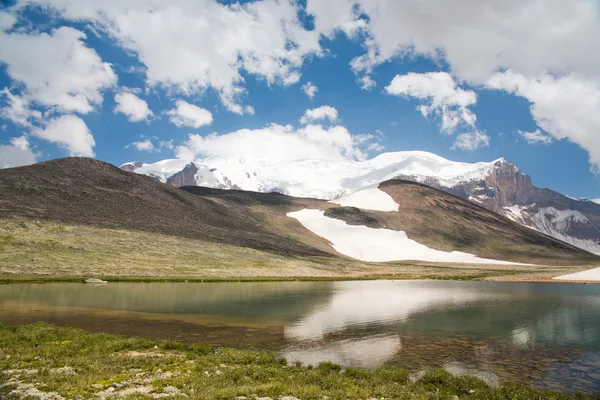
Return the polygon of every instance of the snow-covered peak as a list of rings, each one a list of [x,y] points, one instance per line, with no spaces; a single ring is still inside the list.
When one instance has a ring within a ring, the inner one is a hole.
[[[362,188],[394,178],[404,176],[422,182],[434,177],[441,186],[452,187],[462,182],[483,179],[495,168],[495,162],[466,163],[451,161],[432,153],[420,151],[397,152],[383,153],[372,159],[364,161],[339,161],[312,159],[289,161],[273,161],[265,159],[250,159],[237,157],[227,158],[213,156],[193,162],[200,170],[203,165],[212,172],[215,178],[201,179],[198,184],[226,187],[238,187],[244,190],[267,192],[275,191],[298,197],[310,197],[331,200],[350,193]],[[152,176],[163,182],[167,181],[169,177],[182,170],[190,162],[182,160],[165,160],[133,169],[135,172]]]
[[[140,167],[135,168],[134,172],[141,174],[150,176],[161,181],[161,182],[166,183],[169,178],[175,174],[183,170],[190,162],[185,160],[177,159],[166,159],[155,163],[147,164],[145,163]]]

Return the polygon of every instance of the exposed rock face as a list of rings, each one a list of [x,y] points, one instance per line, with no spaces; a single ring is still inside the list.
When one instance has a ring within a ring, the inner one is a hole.
[[[135,172],[135,169],[138,168],[142,167],[144,163],[142,162],[137,161],[137,162],[128,163],[121,166],[120,168],[128,172]]]
[[[336,187],[335,179],[323,178],[326,184],[319,182],[322,168],[329,168],[327,162],[299,163],[295,169],[281,171],[270,165],[257,164],[249,168],[247,160],[227,160],[216,169],[209,161],[209,165],[190,163],[180,160],[167,160],[153,164],[145,164],[138,162],[125,164],[121,168],[127,171],[140,173],[139,168],[154,179],[176,187],[189,186],[201,186],[224,189],[243,189],[264,192],[277,191],[286,194],[292,193],[287,189],[300,189],[314,197],[331,199],[338,195],[359,189],[373,180],[380,182],[391,177],[414,181],[442,190],[477,204],[531,228],[590,251],[600,254],[600,204],[570,198],[549,189],[541,189],[534,186],[530,177],[509,161],[501,158],[493,163],[484,163],[483,169],[471,168],[463,175],[449,179],[448,169],[459,171],[465,166],[441,159],[436,155],[418,153],[407,157],[393,153],[384,156],[380,164],[365,166],[365,170],[359,170],[360,174],[343,180],[340,189]],[[417,175],[402,174],[402,169],[409,171]],[[315,192],[308,190],[314,185],[320,189]],[[305,179],[303,173],[315,179]],[[282,165],[284,169],[290,166]]]
[[[533,185],[530,177],[513,164],[502,159],[496,162],[495,166],[484,179],[462,182],[452,187],[444,187],[433,177],[421,182],[427,185],[450,193],[478,204],[522,224],[587,250],[600,254],[600,205],[593,202],[573,199],[552,190],[544,188],[538,188]],[[399,176],[403,179],[417,180],[410,176]]]
[[[196,175],[199,171],[197,166],[191,162],[186,165],[184,169],[176,173],[169,178],[166,183],[175,187],[192,186],[196,186]]]

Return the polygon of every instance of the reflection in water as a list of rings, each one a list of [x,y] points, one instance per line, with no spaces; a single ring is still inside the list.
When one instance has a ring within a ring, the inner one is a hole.
[[[315,365],[325,360],[333,362],[341,365],[368,368],[374,368],[382,365],[401,349],[401,341],[399,337],[394,335],[380,335],[362,339],[347,339],[321,345],[308,345],[301,343],[290,347],[281,351],[282,355],[288,360],[294,362],[298,361],[306,365]]]
[[[404,321],[412,314],[432,309],[459,308],[478,301],[493,301],[502,300],[506,295],[498,293],[488,293],[472,288],[459,287],[454,290],[447,288],[441,291],[438,285],[430,286],[430,282],[415,282],[411,285],[400,285],[393,281],[374,281],[367,285],[361,285],[356,282],[340,282],[336,283],[334,292],[329,302],[317,307],[299,321],[285,329],[286,336],[298,340],[314,340],[323,338],[325,334],[359,326],[366,326],[374,324],[393,323]]]
[[[0,322],[8,324],[27,323],[39,320],[98,331],[203,342],[211,344],[264,349],[281,353],[291,362],[297,361],[313,364],[327,360],[346,366],[376,367],[382,365],[398,365],[415,373],[432,368],[444,368],[453,373],[475,375],[494,385],[503,380],[516,380],[542,388],[569,390],[600,391],[600,301],[600,286],[592,285],[432,281],[362,281],[354,282],[204,283],[110,283],[102,288],[76,284],[22,284],[0,285]]]

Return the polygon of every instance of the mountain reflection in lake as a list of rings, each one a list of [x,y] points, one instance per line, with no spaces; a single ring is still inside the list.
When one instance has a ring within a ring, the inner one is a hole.
[[[347,282],[195,283],[113,283],[100,287],[65,283],[0,285],[0,323],[11,324],[45,321],[57,324],[120,334],[203,342],[215,346],[221,345],[261,349],[277,352],[293,362],[312,364],[327,360],[346,366],[376,367],[386,365],[397,365],[408,369],[416,375],[429,368],[443,368],[455,374],[476,375],[493,385],[505,380],[516,380],[536,387],[563,390],[594,392],[600,391],[600,300],[600,285],[431,281],[354,281]]]

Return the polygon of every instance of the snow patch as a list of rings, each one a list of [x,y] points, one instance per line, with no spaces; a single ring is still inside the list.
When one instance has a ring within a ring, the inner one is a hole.
[[[378,184],[374,184],[354,192],[349,195],[330,201],[330,202],[344,206],[357,207],[357,208],[380,211],[398,211],[399,206],[390,195],[378,188]]]
[[[585,281],[600,281],[600,268],[595,268],[593,269],[584,271],[566,275],[555,277],[552,279],[559,280]]]
[[[340,253],[359,260],[371,262],[381,262],[407,260],[415,260],[433,262],[486,264],[517,264],[504,261],[480,258],[474,255],[457,251],[447,252],[433,249],[408,238],[405,232],[386,229],[375,229],[364,226],[347,225],[344,221],[323,216],[325,211],[304,209],[299,211],[287,213],[287,216],[297,219],[300,223],[308,229],[331,242],[333,248]]]

